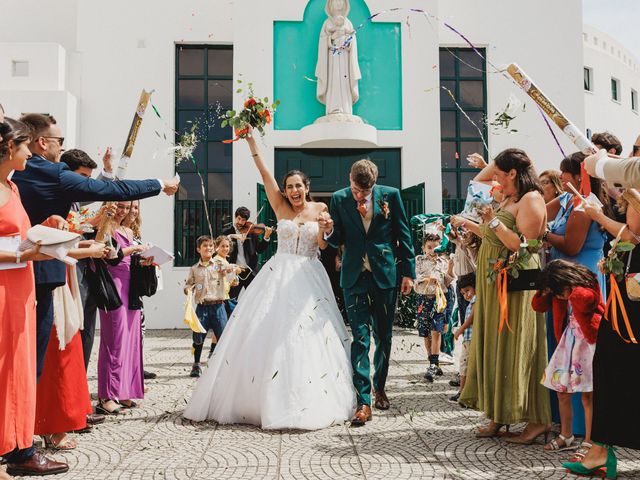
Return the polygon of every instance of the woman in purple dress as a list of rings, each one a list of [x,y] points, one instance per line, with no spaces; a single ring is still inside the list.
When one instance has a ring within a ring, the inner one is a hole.
[[[135,243],[131,229],[121,225],[131,208],[131,202],[118,202],[114,220],[114,227],[111,234],[114,241],[123,252],[122,260],[115,265],[107,265],[122,301],[122,306],[117,309],[109,311],[100,311],[100,346],[98,362],[98,390],[99,402],[97,409],[100,413],[117,414],[121,408],[133,408],[137,404],[131,399],[142,399],[144,395],[141,328],[141,311],[129,309],[129,299],[131,255],[145,250],[144,246]]]

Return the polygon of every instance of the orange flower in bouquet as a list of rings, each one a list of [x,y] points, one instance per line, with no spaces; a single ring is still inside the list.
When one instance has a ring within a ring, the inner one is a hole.
[[[231,126],[234,130],[234,139],[224,140],[223,143],[231,143],[240,139],[246,138],[252,128],[257,130],[264,137],[264,127],[272,122],[273,114],[280,103],[279,99],[269,105],[269,97],[260,98],[255,96],[253,89],[252,83],[248,83],[249,96],[244,102],[242,111],[228,110],[220,117],[222,120],[221,127]],[[241,92],[243,88],[238,88],[237,93]],[[242,79],[237,81],[242,84]]]

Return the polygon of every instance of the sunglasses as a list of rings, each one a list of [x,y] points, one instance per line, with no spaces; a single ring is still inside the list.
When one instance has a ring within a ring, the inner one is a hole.
[[[53,139],[57,140],[60,146],[64,146],[63,145],[65,138],[66,137],[48,136],[44,136],[41,138],[49,139]]]
[[[640,145],[634,145],[633,147],[633,151],[632,155],[635,156],[636,154],[640,154]]]

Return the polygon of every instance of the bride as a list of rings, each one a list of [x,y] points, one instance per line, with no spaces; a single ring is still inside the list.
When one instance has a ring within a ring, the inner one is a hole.
[[[256,165],[262,177],[269,202],[277,216],[278,252],[263,267],[242,296],[230,319],[205,372],[199,380],[184,413],[185,418],[197,421],[212,419],[220,423],[241,423],[258,425],[265,429],[320,429],[349,419],[355,407],[355,394],[349,357],[350,339],[335,301],[329,279],[318,257],[318,247],[323,248],[327,245],[316,220],[327,209],[324,204],[310,201],[308,176],[299,171],[288,172],[283,182],[285,192],[281,192],[275,179],[264,163],[253,137],[248,137],[247,141]]]

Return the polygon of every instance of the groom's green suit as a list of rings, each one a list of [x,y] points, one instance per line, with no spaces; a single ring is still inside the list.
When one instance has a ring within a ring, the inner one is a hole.
[[[415,259],[410,230],[398,189],[380,185],[374,185],[368,208],[372,210],[365,220],[359,212],[350,187],[333,193],[329,212],[334,222],[334,230],[327,239],[332,246],[344,246],[340,282],[344,291],[345,303],[353,337],[351,352],[354,384],[357,392],[359,405],[371,405],[371,388],[369,355],[371,329],[375,342],[373,388],[377,391],[383,391],[386,383],[391,349],[392,329],[398,286],[401,277],[415,278]]]

